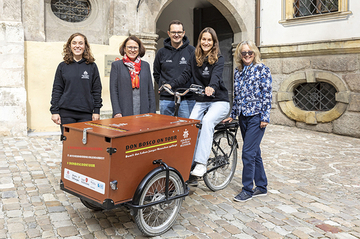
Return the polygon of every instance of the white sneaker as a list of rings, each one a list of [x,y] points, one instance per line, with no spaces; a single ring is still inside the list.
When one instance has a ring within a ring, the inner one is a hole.
[[[193,170],[192,172],[191,170],[191,175],[199,177],[201,177],[205,174],[207,170],[206,165],[202,164],[200,164],[198,163]]]

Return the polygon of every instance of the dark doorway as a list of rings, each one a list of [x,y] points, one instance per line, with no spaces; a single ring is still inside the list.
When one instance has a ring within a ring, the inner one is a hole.
[[[223,56],[225,60],[223,75],[223,80],[228,90],[229,94],[230,103],[232,103],[233,95],[233,59],[232,50],[233,36],[233,32],[229,24],[224,16],[218,11],[216,7],[212,6],[213,7],[201,8],[194,8],[194,46],[196,46],[199,34],[205,27],[212,27],[216,31],[219,41],[220,49]]]

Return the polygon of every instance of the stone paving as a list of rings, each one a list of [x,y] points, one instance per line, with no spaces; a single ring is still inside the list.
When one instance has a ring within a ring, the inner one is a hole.
[[[241,189],[241,174],[242,166],[240,157],[236,174],[230,185],[222,191],[211,192],[202,181],[198,187],[192,187],[190,195],[186,197],[174,227],[158,238],[242,238],[246,239],[285,238],[330,238],[347,239],[360,238],[360,179],[359,175],[360,155],[360,139],[269,124],[262,143],[262,152],[269,183],[267,196],[254,198],[246,202],[236,202],[232,199]],[[34,136],[21,138],[0,137],[0,238],[64,238],[68,239],[87,238],[143,238],[127,209],[123,207],[106,211],[92,211],[83,206],[79,199],[60,190],[59,184],[61,173],[60,167],[62,146],[58,136]],[[237,152],[241,156],[241,149]]]

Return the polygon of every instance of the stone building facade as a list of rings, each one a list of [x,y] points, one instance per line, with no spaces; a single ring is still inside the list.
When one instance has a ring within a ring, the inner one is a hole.
[[[32,133],[58,132],[59,128],[50,120],[51,116],[49,110],[52,85],[56,67],[62,60],[62,47],[72,33],[80,32],[86,35],[89,41],[99,69],[103,87],[103,107],[101,111],[102,119],[111,115],[109,88],[109,62],[119,55],[118,49],[123,40],[131,34],[136,35],[144,42],[147,50],[143,59],[152,64],[157,50],[166,36],[167,24],[175,18],[184,22],[186,33],[192,44],[196,44],[196,28],[205,24],[217,24],[209,19],[202,19],[206,14],[206,9],[215,8],[229,27],[229,31],[222,34],[231,36],[224,40],[226,51],[233,51],[237,44],[243,40],[254,40],[259,45],[265,64],[269,66],[273,74],[274,100],[271,116],[271,123],[352,136],[360,138],[360,124],[358,120],[360,113],[360,32],[355,30],[360,16],[360,3],[347,4],[349,0],[339,0],[340,11],[331,14],[332,18],[328,17],[314,23],[308,17],[298,25],[291,17],[290,9],[294,0],[159,0],[87,0],[91,7],[90,13],[85,20],[77,22],[69,22],[62,20],[53,13],[52,5],[65,0],[1,0],[0,8],[0,135],[9,135],[22,136]],[[300,84],[318,81],[326,82],[336,87],[336,105],[330,112],[300,111],[293,103],[294,88]],[[327,27],[331,30],[332,23],[342,34],[319,31],[319,27]]]
[[[274,102],[271,114],[272,123],[337,134],[360,137],[360,76],[360,29],[357,23],[360,19],[360,2],[344,0],[332,1],[335,10],[320,14],[314,5],[308,5],[316,10],[306,16],[297,17],[296,12],[301,10],[296,3],[311,3],[311,1],[278,0],[272,2],[262,1],[263,12],[261,23],[261,53],[265,63],[270,67],[273,77],[273,96]],[[325,98],[332,95],[334,106],[326,110],[305,110],[295,105],[296,89],[299,85],[315,85],[324,84],[334,89],[334,94],[311,94],[308,100],[325,104],[330,102]]]

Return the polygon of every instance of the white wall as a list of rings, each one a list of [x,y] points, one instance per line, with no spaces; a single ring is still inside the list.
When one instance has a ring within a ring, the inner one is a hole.
[[[283,0],[261,0],[261,45],[276,45],[298,43],[319,41],[347,39],[360,37],[360,0],[349,0],[349,11],[353,12],[346,19],[321,22],[307,23],[300,25],[285,26],[278,22],[282,19],[283,12],[286,9],[282,7]]]

